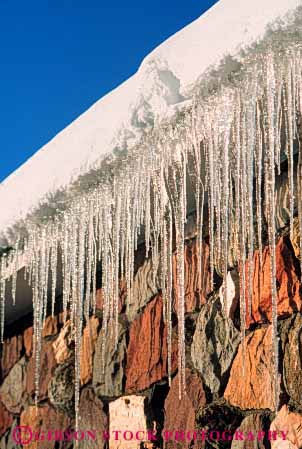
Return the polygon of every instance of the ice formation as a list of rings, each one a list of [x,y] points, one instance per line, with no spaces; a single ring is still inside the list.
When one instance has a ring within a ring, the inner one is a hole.
[[[74,331],[76,368],[75,407],[78,412],[80,384],[80,358],[83,323],[95,309],[97,265],[101,266],[101,282],[104,293],[103,328],[104,338],[109,329],[118,337],[118,320],[119,278],[125,278],[128,294],[127,301],[131,302],[131,289],[133,282],[135,253],[142,235],[146,249],[146,257],[161,261],[160,275],[165,317],[168,327],[168,365],[171,372],[171,341],[172,281],[178,286],[178,343],[179,395],[185,393],[185,343],[184,230],[187,214],[187,186],[191,185],[194,194],[199,248],[206,231],[210,236],[210,266],[212,287],[215,269],[226,281],[230,260],[238,267],[240,275],[240,306],[242,339],[245,339],[245,321],[251,310],[251,293],[254,247],[261,249],[264,242],[263,231],[267,230],[271,257],[273,348],[275,363],[275,403],[277,409],[279,394],[276,265],[275,251],[276,223],[275,181],[285,157],[288,164],[288,182],[290,194],[290,228],[292,233],[293,218],[297,204],[300,225],[302,221],[301,151],[297,149],[302,111],[302,50],[301,29],[297,20],[291,28],[268,34],[265,39],[241,57],[240,64],[230,71],[225,60],[221,68],[225,78],[216,80],[210,77],[203,79],[195,86],[192,102],[167,120],[147,129],[133,148],[109,163],[98,172],[98,186],[77,196],[65,210],[60,211],[45,223],[30,224],[24,237],[17,240],[13,249],[1,257],[1,335],[3,339],[6,283],[12,279],[12,295],[16,290],[16,272],[21,265],[25,266],[25,276],[33,290],[34,320],[34,352],[36,359],[36,401],[39,394],[39,358],[41,347],[41,330],[48,312],[54,314],[57,268],[62,265],[63,301],[64,314],[69,313]],[[176,279],[172,280],[172,253],[175,248],[177,257]],[[293,168],[297,162],[298,168],[296,181]],[[207,213],[207,231],[203,223]],[[147,114],[136,118],[143,121]]]

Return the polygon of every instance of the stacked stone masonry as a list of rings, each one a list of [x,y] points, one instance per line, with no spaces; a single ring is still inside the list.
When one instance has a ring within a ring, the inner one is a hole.
[[[177,361],[177,288],[173,289],[172,378],[170,387],[168,383],[168,368],[167,329],[163,314],[163,302],[156,275],[151,269],[149,260],[143,261],[137,272],[133,288],[131,304],[127,304],[127,293],[121,281],[119,332],[117,348],[109,334],[106,339],[102,358],[102,290],[97,291],[97,313],[85,325],[82,339],[80,411],[79,430],[97,430],[97,440],[78,434],[78,448],[140,448],[143,444],[133,440],[131,444],[102,438],[102,433],[116,428],[145,431],[144,447],[191,448],[302,448],[302,304],[298,236],[296,232],[292,242],[285,232],[276,243],[277,270],[281,389],[279,411],[274,410],[272,373],[273,367],[271,336],[270,254],[266,246],[263,251],[263,267],[259,262],[259,252],[255,250],[251,316],[245,319],[246,339],[241,341],[239,302],[239,282],[236,267],[229,271],[227,286],[227,307],[222,306],[223,293],[219,276],[215,276],[215,290],[210,292],[209,249],[207,243],[203,243],[201,273],[195,239],[186,241],[185,273],[187,348],[186,395],[179,399]],[[74,402],[74,341],[68,320],[64,324],[62,314],[47,318],[43,331],[43,342],[40,359],[41,367],[40,392],[38,410],[34,403],[34,378],[35,364],[32,345],[32,326],[22,327],[22,323],[14,323],[14,334],[6,339],[1,350],[0,427],[0,449],[17,448],[15,427],[30,426],[34,434],[40,437],[26,445],[29,449],[61,449],[76,447],[75,439],[66,437],[75,431]],[[176,430],[204,429],[208,431],[255,432],[262,430],[266,432],[264,440],[244,441],[231,439],[198,441],[193,439],[163,441],[160,437],[163,429]],[[288,430],[285,442],[267,439],[268,432],[278,432]],[[62,440],[46,439],[49,430],[67,431]],[[157,441],[148,439],[147,428],[157,435]]]

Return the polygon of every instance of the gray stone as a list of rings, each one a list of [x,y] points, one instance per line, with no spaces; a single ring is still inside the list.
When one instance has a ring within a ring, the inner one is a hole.
[[[0,389],[0,398],[7,410],[13,413],[20,413],[22,405],[23,394],[25,390],[26,386],[26,375],[25,370],[26,366],[25,357],[23,357],[20,361],[16,363],[10,371],[8,375],[5,379]]]
[[[240,341],[240,336],[239,331],[235,328],[231,319],[226,317],[223,311],[219,298],[213,298],[210,302],[203,306],[197,320],[196,327],[191,348],[191,355],[193,364],[197,370],[201,373],[205,383],[213,393],[217,393],[225,382],[224,376],[230,367]]]
[[[135,318],[137,314],[158,292],[160,288],[160,281],[158,273],[158,268],[159,261],[158,259],[154,261],[155,268],[153,270],[152,260],[148,258],[138,270],[134,278],[133,285],[130,294],[130,302],[129,300],[129,296],[126,300],[126,313],[130,322]]]
[[[17,420],[14,420],[10,430],[7,431],[5,435],[4,434],[0,440],[0,449],[20,449],[21,446],[14,441],[13,435],[12,435],[15,428],[16,427],[19,425]]]
[[[104,336],[102,330],[99,334],[96,344],[95,349],[93,369],[93,385],[98,396],[111,398],[120,396],[123,391],[125,370],[127,345],[126,338],[126,329],[124,325],[119,324],[119,334],[117,347],[115,347],[115,340],[110,328],[107,336],[105,336],[104,355],[104,368],[103,368],[102,345]]]
[[[48,394],[50,402],[57,408],[62,411],[64,411],[71,415],[73,414],[74,410],[74,377],[75,375],[74,370],[74,366],[72,363],[70,364],[61,365],[57,367],[51,380],[48,387]]]

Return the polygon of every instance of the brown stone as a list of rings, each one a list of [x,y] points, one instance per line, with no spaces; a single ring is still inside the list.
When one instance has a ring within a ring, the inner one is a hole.
[[[23,339],[22,335],[18,335],[4,341],[2,348],[1,367],[2,377],[6,376],[10,370],[21,357],[23,345]]]
[[[96,308],[102,310],[103,308],[104,302],[104,298],[103,289],[101,288],[96,290]]]
[[[283,380],[286,391],[291,398],[301,407],[302,403],[302,353],[301,349],[302,345],[302,315],[298,313],[281,322],[280,325],[281,342],[283,355]]]
[[[86,326],[83,332],[81,349],[80,366],[80,373],[81,385],[88,383],[92,379],[93,363],[93,356],[95,348],[95,345],[98,335],[99,320],[95,317],[91,317],[89,321],[89,325]]]
[[[202,270],[200,270],[200,259],[198,247],[195,239],[185,244],[185,252],[184,256],[185,270],[185,312],[192,312],[200,308],[201,305],[206,303],[207,295],[211,292],[210,285],[209,258],[209,247],[204,241],[202,245],[202,255],[201,262]],[[177,276],[177,255],[173,254],[173,275],[174,283],[173,288],[174,298],[174,310],[177,310],[178,306],[178,290],[176,282]]]
[[[301,285],[298,272],[296,268],[293,251],[287,238],[282,236],[276,246],[276,276],[278,288],[278,315],[283,316],[302,310],[302,298],[300,292]],[[254,255],[253,280],[252,303],[252,313],[250,319],[247,315],[247,327],[252,323],[259,323],[271,321],[272,311],[271,279],[270,270],[270,252],[268,247],[265,247],[263,253],[263,265],[260,271],[260,262],[259,251],[256,251]],[[248,266],[246,271],[248,274]]]
[[[291,449],[298,449],[302,447],[302,415],[297,413],[291,412],[286,405],[283,405],[275,418],[272,422],[270,428],[271,432],[276,431],[278,432],[279,440],[274,441],[273,439],[271,442],[271,449],[278,449],[283,447],[287,449],[288,447]],[[281,431],[286,433],[286,439],[283,446],[281,445],[280,438]]]
[[[269,409],[274,410],[274,390],[273,375],[274,369],[273,362],[272,339],[272,325],[267,328],[261,328],[256,330],[247,336],[244,344],[240,344],[239,349],[231,368],[230,377],[225,391],[224,396],[232,405],[240,407],[242,409]],[[245,353],[245,358],[243,359]]]
[[[47,439],[47,432],[53,430],[58,430],[63,432],[67,430],[70,424],[69,420],[66,414],[62,413],[47,404],[39,407],[37,410],[35,406],[30,406],[23,411],[21,415],[20,422],[20,426],[27,426],[31,428],[32,438],[30,438],[31,434],[28,432],[21,435],[23,439],[30,442],[24,446],[30,449],[54,449],[55,447],[59,449],[63,448],[67,441],[55,441],[54,437],[50,440]],[[44,434],[45,439],[43,442],[42,438]]]
[[[24,331],[23,335],[25,351],[25,354],[29,357],[31,356],[33,348],[33,327],[31,326]]]
[[[7,410],[4,405],[0,401],[0,436],[4,435],[6,432],[11,426],[13,421],[13,417],[12,416]]]
[[[73,349],[74,345],[74,341],[72,335],[71,324],[68,320],[64,325],[55,341],[52,343],[55,359],[58,364],[62,364],[73,357],[74,353]]]
[[[26,366],[25,357],[23,357],[12,368],[2,384],[0,388],[0,399],[7,409],[9,411],[12,413],[20,413],[24,400],[24,393],[26,386]]]
[[[233,439],[231,449],[265,449],[266,447],[265,442],[261,439],[257,439],[257,432],[265,429],[264,417],[259,414],[253,414],[248,416],[241,422],[240,426],[236,430],[246,435],[250,432],[255,435],[254,439],[246,439],[248,440]]]
[[[58,319],[55,315],[54,317],[50,316],[46,318],[42,331],[42,337],[46,337],[51,336],[57,334],[58,330]]]
[[[151,301],[146,307],[142,314],[137,317],[131,324],[130,328],[129,343],[127,351],[126,382],[126,392],[134,392],[148,388],[152,384],[168,376],[167,332],[167,327],[163,319],[163,303],[162,299],[159,295]],[[177,367],[177,351],[175,341],[172,339],[172,371],[174,372]]]
[[[67,413],[70,417],[74,415],[75,401],[75,367],[73,361],[69,364],[65,364],[57,366],[51,379],[48,386],[48,398],[50,402],[55,408]]]
[[[123,308],[125,303],[126,293],[126,286],[125,282],[122,278],[120,281],[119,279],[119,313],[121,312]],[[102,310],[103,309],[104,301],[104,296],[103,289],[101,288],[96,290],[96,309]]]
[[[206,399],[202,383],[197,373],[193,372],[186,368],[186,394],[179,400],[179,375],[177,374],[172,381],[170,389],[165,402],[165,416],[164,429],[166,430],[183,429],[188,431],[196,429],[195,416],[197,411],[206,404]],[[167,441],[165,447],[168,448],[174,448],[191,447],[191,441]]]
[[[96,396],[92,388],[84,388],[81,393],[80,399],[79,410],[79,429],[96,430],[96,437],[97,437],[95,441],[87,439],[79,442],[79,449],[104,449],[107,443],[101,436],[103,430],[108,430],[108,417],[104,411],[104,405],[100,399],[96,397]]]
[[[295,255],[299,260],[300,258],[300,238],[299,219],[295,217],[294,222],[293,233],[293,237],[291,240],[291,241]]]
[[[44,400],[47,396],[48,385],[53,373],[56,366],[56,362],[52,346],[52,342],[43,340],[42,344],[42,348],[40,354],[40,375],[39,396],[39,400]],[[27,366],[26,389],[27,393],[32,397],[34,396],[35,392],[35,367],[36,365],[34,357],[32,355]]]

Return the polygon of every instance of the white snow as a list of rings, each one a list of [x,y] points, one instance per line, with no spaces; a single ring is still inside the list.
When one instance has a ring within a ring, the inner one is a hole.
[[[188,87],[193,85],[202,75],[209,66],[219,63],[224,56],[235,53],[263,36],[268,25],[280,18],[285,18],[288,12],[302,4],[300,0],[222,0],[205,14],[162,44],[145,58],[136,74],[116,89],[98,101],[88,110],[56,136],[16,171],[0,184],[0,202],[3,210],[0,219],[0,233],[23,218],[51,194],[67,186],[81,174],[85,174],[89,169],[98,165],[105,155],[110,153],[117,146],[129,149],[138,140],[142,130],[153,126],[168,115],[173,106],[186,104]]]

